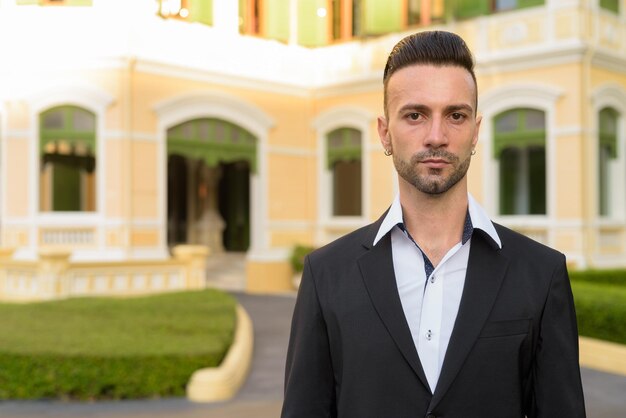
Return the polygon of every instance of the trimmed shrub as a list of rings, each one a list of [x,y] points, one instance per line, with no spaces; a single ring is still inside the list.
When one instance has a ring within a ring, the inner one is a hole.
[[[603,283],[593,283],[581,280],[574,280],[572,284],[576,308],[579,331],[580,335],[626,344],[626,286]]]
[[[307,255],[315,249],[314,247],[310,246],[300,245],[296,245],[293,249],[290,258],[290,263],[294,273],[299,273],[303,271],[304,264],[304,260]]]
[[[30,399],[53,398],[81,400],[147,398],[184,395],[186,385],[195,369],[218,366],[232,342],[236,320],[235,299],[231,296],[213,289],[125,299],[107,298],[86,298],[19,305],[0,303],[0,399]]]
[[[596,283],[602,283],[626,286],[626,270],[590,270],[570,271],[569,276],[572,281],[582,281]]]

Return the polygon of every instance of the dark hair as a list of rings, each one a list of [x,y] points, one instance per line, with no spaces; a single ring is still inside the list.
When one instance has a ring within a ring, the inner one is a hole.
[[[388,58],[383,74],[385,112],[387,101],[387,83],[393,73],[402,68],[417,64],[440,66],[455,66],[464,68],[469,72],[476,86],[476,78],[474,72],[474,60],[471,52],[462,38],[454,33],[443,31],[425,31],[412,34],[404,38],[395,45]]]

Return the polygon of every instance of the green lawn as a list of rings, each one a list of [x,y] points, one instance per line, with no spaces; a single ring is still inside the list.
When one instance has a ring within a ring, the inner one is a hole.
[[[236,321],[235,310],[236,301],[229,295],[215,290],[205,290],[125,299],[103,298],[84,298],[50,302],[23,304],[0,304],[0,399],[66,398],[79,399],[134,398],[184,395],[186,384],[195,369],[219,365],[232,341]]]

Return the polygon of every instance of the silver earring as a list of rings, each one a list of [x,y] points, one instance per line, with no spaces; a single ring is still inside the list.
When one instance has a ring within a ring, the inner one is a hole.
[[[389,149],[385,149],[384,154],[385,156],[389,156],[392,155],[392,151]]]
[[[472,156],[476,154],[476,150],[474,148],[471,152],[471,154]]]

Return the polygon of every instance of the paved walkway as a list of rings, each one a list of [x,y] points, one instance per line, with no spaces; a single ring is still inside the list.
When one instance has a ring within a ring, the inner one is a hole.
[[[185,418],[277,418],[280,413],[284,364],[291,314],[295,300],[294,295],[280,296],[254,296],[237,293],[235,295],[250,314],[255,327],[255,345],[253,365],[249,378],[235,398],[228,402],[213,404],[199,404],[190,402],[185,399],[175,399],[86,403],[39,401],[15,402],[0,402],[0,418],[27,418],[62,417],[67,418],[86,417],[107,418],[111,417],[132,418],[164,417]],[[583,382],[589,418],[619,418],[626,417],[626,377],[583,369]]]

